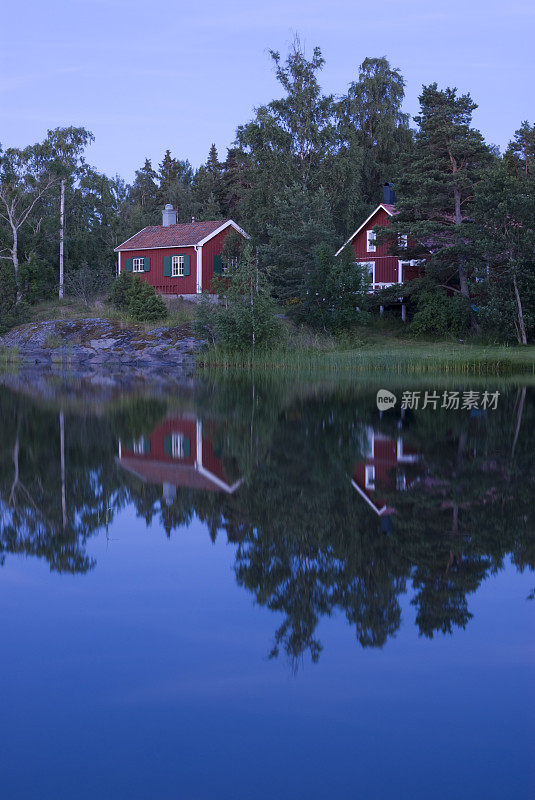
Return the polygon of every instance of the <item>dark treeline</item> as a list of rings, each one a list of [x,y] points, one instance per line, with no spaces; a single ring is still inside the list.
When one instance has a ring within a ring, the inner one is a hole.
[[[497,410],[478,414],[433,409],[407,413],[403,422],[403,445],[418,454],[402,491],[394,481],[377,488],[394,512],[379,518],[351,485],[355,467],[365,456],[370,428],[395,442],[400,433],[400,416],[390,411],[379,418],[373,393],[356,396],[352,390],[287,386],[244,379],[199,386],[194,404],[180,411],[161,399],[131,399],[97,415],[37,404],[5,389],[0,392],[0,411],[5,427],[0,443],[0,559],[16,552],[46,559],[53,570],[83,573],[98,566],[87,555],[88,538],[112,528],[117,513],[130,504],[147,524],[156,520],[168,536],[176,535],[196,517],[204,523],[212,539],[223,535],[235,548],[235,580],[280,618],[271,651],[286,654],[295,665],[306,652],[316,661],[322,649],[316,630],[321,617],[342,611],[361,646],[381,647],[400,628],[402,596],[410,591],[420,634],[428,637],[465,627],[470,621],[469,596],[510,557],[518,569],[535,569],[534,530],[534,399],[529,389],[503,390]],[[179,487],[169,496],[162,484],[150,485],[120,465],[118,443],[149,436],[165,417],[190,416],[193,407],[228,474],[242,482],[233,494]]]
[[[284,61],[278,52],[270,52],[282,96],[256,109],[252,120],[237,127],[235,140],[223,158],[212,144],[205,164],[194,170],[185,154],[174,151],[172,140],[158,164],[145,159],[130,186],[120,176],[107,177],[89,166],[83,156],[93,136],[82,128],[51,130],[43,142],[21,149],[0,150],[0,312],[5,322],[17,301],[31,302],[57,294],[59,277],[60,200],[64,189],[65,292],[92,294],[111,282],[115,268],[114,247],[144,226],[161,223],[161,207],[169,201],[178,211],[178,221],[232,217],[250,233],[274,297],[294,319],[327,329],[347,326],[347,314],[336,313],[342,297],[358,295],[351,308],[370,312],[389,301],[388,293],[366,302],[357,270],[350,260],[333,259],[334,252],[380,201],[383,182],[394,182],[400,214],[393,229],[392,252],[396,252],[397,233],[410,234],[418,244],[406,258],[430,257],[426,276],[406,289],[411,314],[417,332],[460,334],[471,328],[499,341],[529,342],[535,328],[534,228],[535,208],[535,126],[519,120],[511,123],[511,141],[503,156],[471,125],[475,104],[470,96],[433,84],[423,87],[413,127],[402,109],[406,87],[402,74],[384,58],[366,58],[343,96],[324,95],[319,80],[325,62],[318,47],[309,59],[297,39]]]

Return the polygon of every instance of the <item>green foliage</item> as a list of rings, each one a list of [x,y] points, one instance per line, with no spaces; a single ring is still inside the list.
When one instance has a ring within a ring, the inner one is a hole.
[[[127,309],[128,313],[133,320],[137,322],[148,322],[163,319],[167,316],[167,308],[162,298],[150,284],[138,277],[134,277],[131,283],[128,293],[128,302]]]
[[[323,247],[316,252],[303,303],[304,314],[308,325],[328,331],[341,332],[362,321],[369,304],[369,298],[367,291],[369,284],[369,277],[362,267],[354,262],[350,249],[346,247],[339,257],[335,257],[331,248]]]
[[[122,271],[113,284],[110,299],[112,304],[117,310],[124,311],[128,311],[129,299],[129,294],[133,281],[133,276],[131,272]]]
[[[470,320],[470,307],[467,299],[457,293],[449,298],[445,290],[429,286],[415,295],[417,309],[410,326],[412,332],[421,335],[437,335],[441,336],[448,335],[463,336],[469,328]]]
[[[19,268],[19,283],[24,301],[31,304],[38,302],[39,300],[51,298],[56,293],[57,285],[57,279],[56,270],[45,260],[40,258],[34,250],[29,255],[26,261],[21,264]]]
[[[76,270],[71,270],[65,274],[65,289],[66,295],[81,301],[84,305],[88,306],[92,300],[100,296],[110,288],[111,280],[111,275],[109,271],[100,269],[96,267],[90,267],[86,262],[82,262],[81,266]]]
[[[122,272],[112,285],[111,301],[115,308],[126,313],[136,322],[149,322],[164,319],[167,315],[167,308],[162,298],[149,283],[130,273]]]
[[[304,320],[306,313],[306,297],[310,278],[318,248],[330,246],[333,253],[336,240],[329,201],[323,188],[313,191],[295,183],[281,191],[274,201],[275,223],[268,225],[269,243],[261,249],[263,260],[273,280],[274,295],[283,306],[293,320]]]
[[[480,281],[478,285],[481,322],[487,335],[498,337],[503,341],[516,341],[524,345],[533,339],[535,332],[535,230],[533,222],[535,218],[535,183],[528,172],[517,170],[510,171],[510,165],[505,161],[496,163],[477,186],[474,205],[475,250]]]
[[[468,94],[458,96],[455,89],[438,90],[437,83],[424,87],[420,99],[421,111],[414,119],[420,126],[415,138],[414,151],[403,160],[398,188],[397,214],[388,230],[384,229],[378,239],[395,245],[398,235],[403,234],[410,236],[412,244],[403,254],[406,259],[428,258],[427,272],[435,270],[438,283],[448,284],[461,291],[465,298],[470,299],[470,285],[469,260],[471,255],[473,202],[475,186],[492,162],[492,156],[480,133],[471,126],[472,113],[477,107]],[[399,252],[394,245],[393,252]]]
[[[259,272],[255,257],[250,245],[245,245],[237,265],[231,264],[226,268],[224,276],[213,280],[212,291],[217,291],[219,303],[215,303],[206,295],[199,304],[197,311],[197,328],[201,336],[207,337],[210,343],[237,350],[261,348],[276,341],[281,336],[281,324],[276,312],[277,308],[271,297],[269,285],[264,275]]]
[[[0,262],[0,335],[17,323],[18,318],[17,299],[17,286],[13,266],[10,261],[1,259]]]

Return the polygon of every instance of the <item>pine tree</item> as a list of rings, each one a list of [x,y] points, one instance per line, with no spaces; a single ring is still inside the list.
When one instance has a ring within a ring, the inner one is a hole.
[[[222,208],[223,188],[221,169],[215,144],[212,143],[206,163],[200,167],[195,175],[193,186],[193,199],[196,211],[196,217],[203,220],[220,218],[224,217]]]
[[[523,121],[519,129],[515,133],[514,140],[510,142],[505,155],[506,162],[518,168],[523,172],[524,176],[535,180],[535,125],[530,125],[527,121]]]
[[[428,274],[435,274],[438,281],[461,293],[468,303],[471,298],[469,263],[474,191],[485,170],[492,162],[492,155],[479,131],[471,127],[472,114],[477,106],[468,94],[458,96],[455,89],[439,90],[435,83],[423,88],[420,98],[421,110],[415,120],[419,126],[415,141],[415,150],[403,161],[401,178],[398,182],[397,214],[389,228],[381,231],[381,238],[388,238],[395,243],[398,234],[408,234],[417,244],[411,252],[405,250],[405,257],[424,258],[431,252],[432,256],[427,265]],[[472,316],[472,326],[477,328],[476,317]]]
[[[153,170],[150,159],[146,159],[142,168],[136,171],[135,178],[130,195],[133,203],[139,207],[141,220],[145,220],[143,225],[158,224],[160,221],[159,217],[160,209],[160,205],[157,173]]]

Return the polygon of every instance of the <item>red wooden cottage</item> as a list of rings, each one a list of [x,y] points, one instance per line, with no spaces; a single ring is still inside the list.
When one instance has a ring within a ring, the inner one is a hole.
[[[147,226],[114,249],[118,256],[118,274],[124,271],[132,272],[152,285],[160,294],[195,298],[203,292],[210,291],[212,278],[223,273],[222,251],[225,239],[232,229],[248,240],[248,235],[232,219],[183,223],[176,223],[176,211],[168,204],[164,208],[162,226]]]
[[[367,451],[364,459],[356,464],[353,471],[352,485],[363,499],[378,516],[390,515],[395,511],[385,503],[380,493],[381,488],[390,490],[403,491],[414,482],[416,476],[410,467],[420,460],[419,454],[413,449],[405,444],[402,437],[393,438],[376,432],[370,426],[367,430]]]
[[[155,428],[149,436],[142,436],[129,441],[119,441],[119,464],[145,482],[152,484],[161,484],[164,502],[172,502],[176,494],[177,487],[181,487],[232,494],[242,482],[235,474],[228,473],[233,466],[228,459],[224,460],[217,444],[222,436],[216,425],[204,423],[193,414],[185,413],[181,415],[169,416]]]
[[[338,256],[346,246],[351,245],[357,262],[368,270],[371,280],[370,291],[384,288],[399,283],[403,283],[418,277],[420,261],[397,258],[389,253],[389,244],[376,244],[376,236],[373,229],[377,226],[389,225],[391,219],[396,213],[394,205],[395,195],[391,184],[385,184],[383,188],[383,201],[357,229],[334,255]],[[400,236],[400,248],[407,248],[407,236]]]

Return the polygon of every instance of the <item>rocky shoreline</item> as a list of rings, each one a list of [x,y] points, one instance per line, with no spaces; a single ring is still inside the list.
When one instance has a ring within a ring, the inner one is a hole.
[[[195,353],[202,344],[193,334],[191,326],[187,324],[173,327],[160,327],[145,331],[142,327],[130,326],[126,327],[118,322],[97,318],[88,318],[79,320],[56,320],[19,326],[0,337],[0,349],[9,368],[16,366],[25,370],[38,371],[41,376],[50,373],[69,374],[78,377],[95,377],[103,381],[129,380],[136,378],[181,381],[192,376],[195,366]]]

